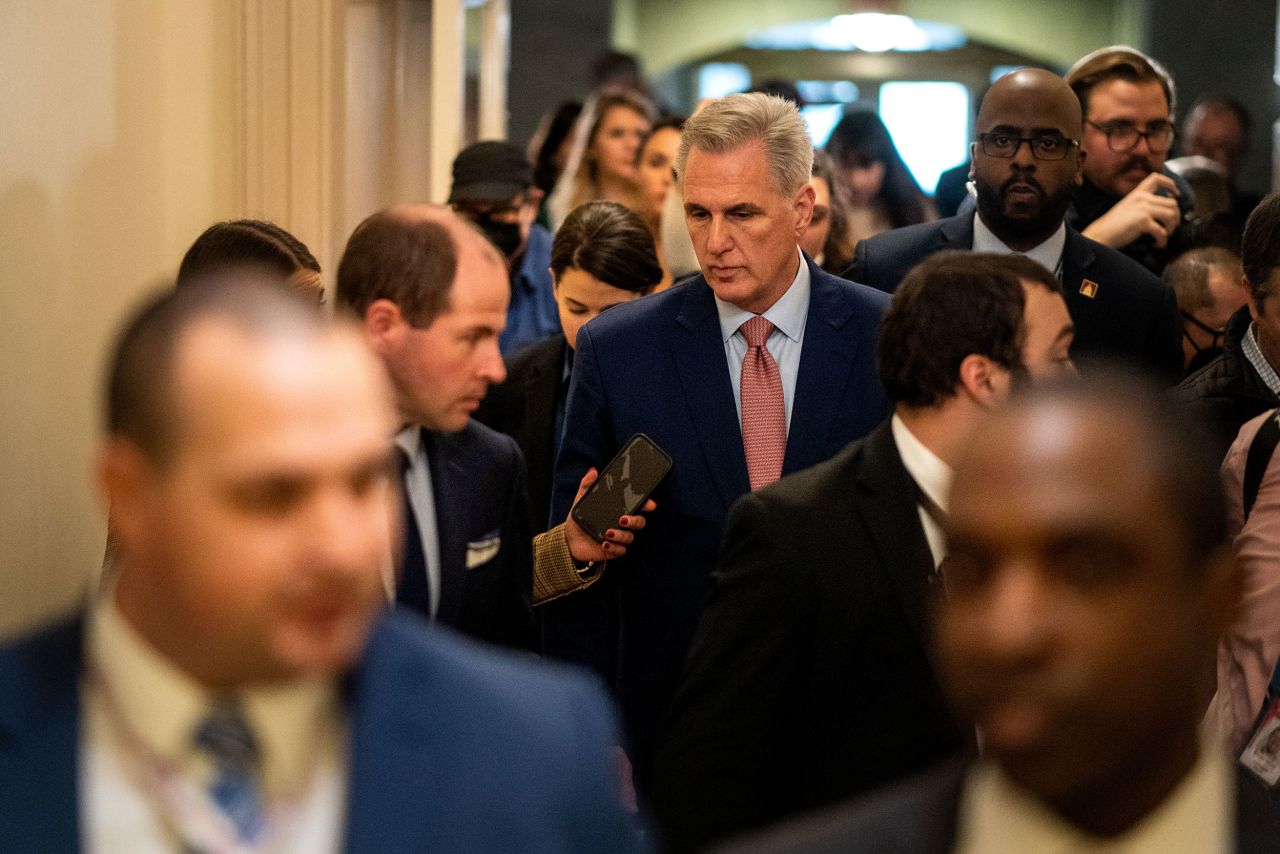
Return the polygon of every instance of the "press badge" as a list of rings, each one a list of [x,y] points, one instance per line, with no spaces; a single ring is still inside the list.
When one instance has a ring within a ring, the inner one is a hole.
[[[1239,763],[1269,786],[1274,788],[1280,780],[1280,697],[1269,697],[1266,710],[1240,757]]]

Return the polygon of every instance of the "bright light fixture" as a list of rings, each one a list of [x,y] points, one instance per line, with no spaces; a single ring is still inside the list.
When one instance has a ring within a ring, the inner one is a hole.
[[[966,40],[963,31],[953,25],[932,21],[916,20],[904,15],[877,13],[857,13],[837,16],[827,20],[793,22],[763,29],[750,34],[745,40],[746,46],[760,49],[793,50],[814,49],[836,51],[859,50],[869,52],[945,50],[963,46]]]

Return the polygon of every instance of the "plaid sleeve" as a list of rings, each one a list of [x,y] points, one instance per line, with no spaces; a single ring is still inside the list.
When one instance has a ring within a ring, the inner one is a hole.
[[[563,523],[533,538],[533,571],[532,602],[537,606],[590,586],[601,576],[604,564],[595,564],[588,569],[580,572],[571,556]]]

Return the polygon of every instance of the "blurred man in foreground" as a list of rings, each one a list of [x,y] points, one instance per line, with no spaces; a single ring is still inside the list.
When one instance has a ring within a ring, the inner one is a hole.
[[[389,438],[397,423],[389,386],[355,330],[327,323],[307,304],[270,281],[230,281],[160,295],[126,325],[110,367],[100,478],[121,541],[116,580],[85,617],[75,616],[0,650],[0,850],[199,851],[615,850],[635,847],[634,836],[618,804],[608,744],[616,737],[602,702],[592,689],[558,673],[527,669],[425,629],[416,617],[383,614],[381,571],[397,521]]]
[[[976,852],[1116,851],[1273,852],[1280,849],[1280,821],[1258,784],[1234,769],[1222,746],[1200,735],[1199,726],[1211,689],[1216,640],[1232,619],[1237,589],[1236,571],[1224,542],[1223,502],[1213,460],[1196,431],[1160,393],[1132,382],[1115,380],[1095,385],[1061,384],[1026,395],[983,425],[957,467],[951,497],[945,599],[940,606],[936,646],[942,682],[955,706],[977,724],[985,754],[976,764],[930,773],[849,811],[779,833],[770,843],[743,850],[829,851]]]

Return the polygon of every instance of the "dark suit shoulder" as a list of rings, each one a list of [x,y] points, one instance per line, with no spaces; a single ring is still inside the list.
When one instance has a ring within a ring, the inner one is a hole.
[[[521,456],[516,441],[510,437],[472,418],[462,430],[451,433],[435,433],[436,447],[442,450],[453,461],[464,466],[477,462],[489,469],[498,460],[512,467]]]
[[[473,641],[449,629],[424,623],[418,616],[395,610],[377,622],[361,665],[364,684],[385,692],[409,697],[432,695],[432,705],[443,703],[466,714],[466,728],[481,730],[498,726],[505,739],[520,741],[527,738],[531,749],[549,753],[579,740],[575,726],[590,721],[600,726],[611,719],[602,688],[594,678],[575,669]],[[588,721],[581,720],[583,714],[591,715]]]
[[[512,356],[506,363],[507,379],[496,388],[524,381],[533,373],[541,373],[548,370],[557,372],[562,369],[567,342],[562,333],[544,341],[537,343],[521,350]]]
[[[891,294],[911,268],[930,255],[948,246],[947,231],[958,232],[971,231],[971,214],[970,223],[963,222],[967,217],[955,217],[944,220],[921,223],[892,230],[858,241],[853,265],[842,274],[844,278],[859,282]],[[968,244],[956,244],[950,248],[971,249],[971,238]]]
[[[1110,288],[1119,288],[1138,297],[1158,301],[1163,300],[1168,287],[1161,279],[1137,261],[1116,249],[1093,240],[1068,228],[1068,240],[1077,243],[1077,249],[1092,253],[1094,261],[1085,268],[1090,276],[1105,280],[1100,283]]]
[[[0,649],[0,728],[15,728],[23,722],[47,713],[49,707],[65,697],[66,692],[75,690],[82,657],[84,622],[79,613],[58,620],[32,632],[12,640]]]
[[[873,852],[877,854],[943,854],[951,849],[955,839],[958,811],[968,763],[956,760],[884,789],[872,795],[783,824],[764,833],[738,840],[715,850],[720,854],[843,854],[850,852]]]

